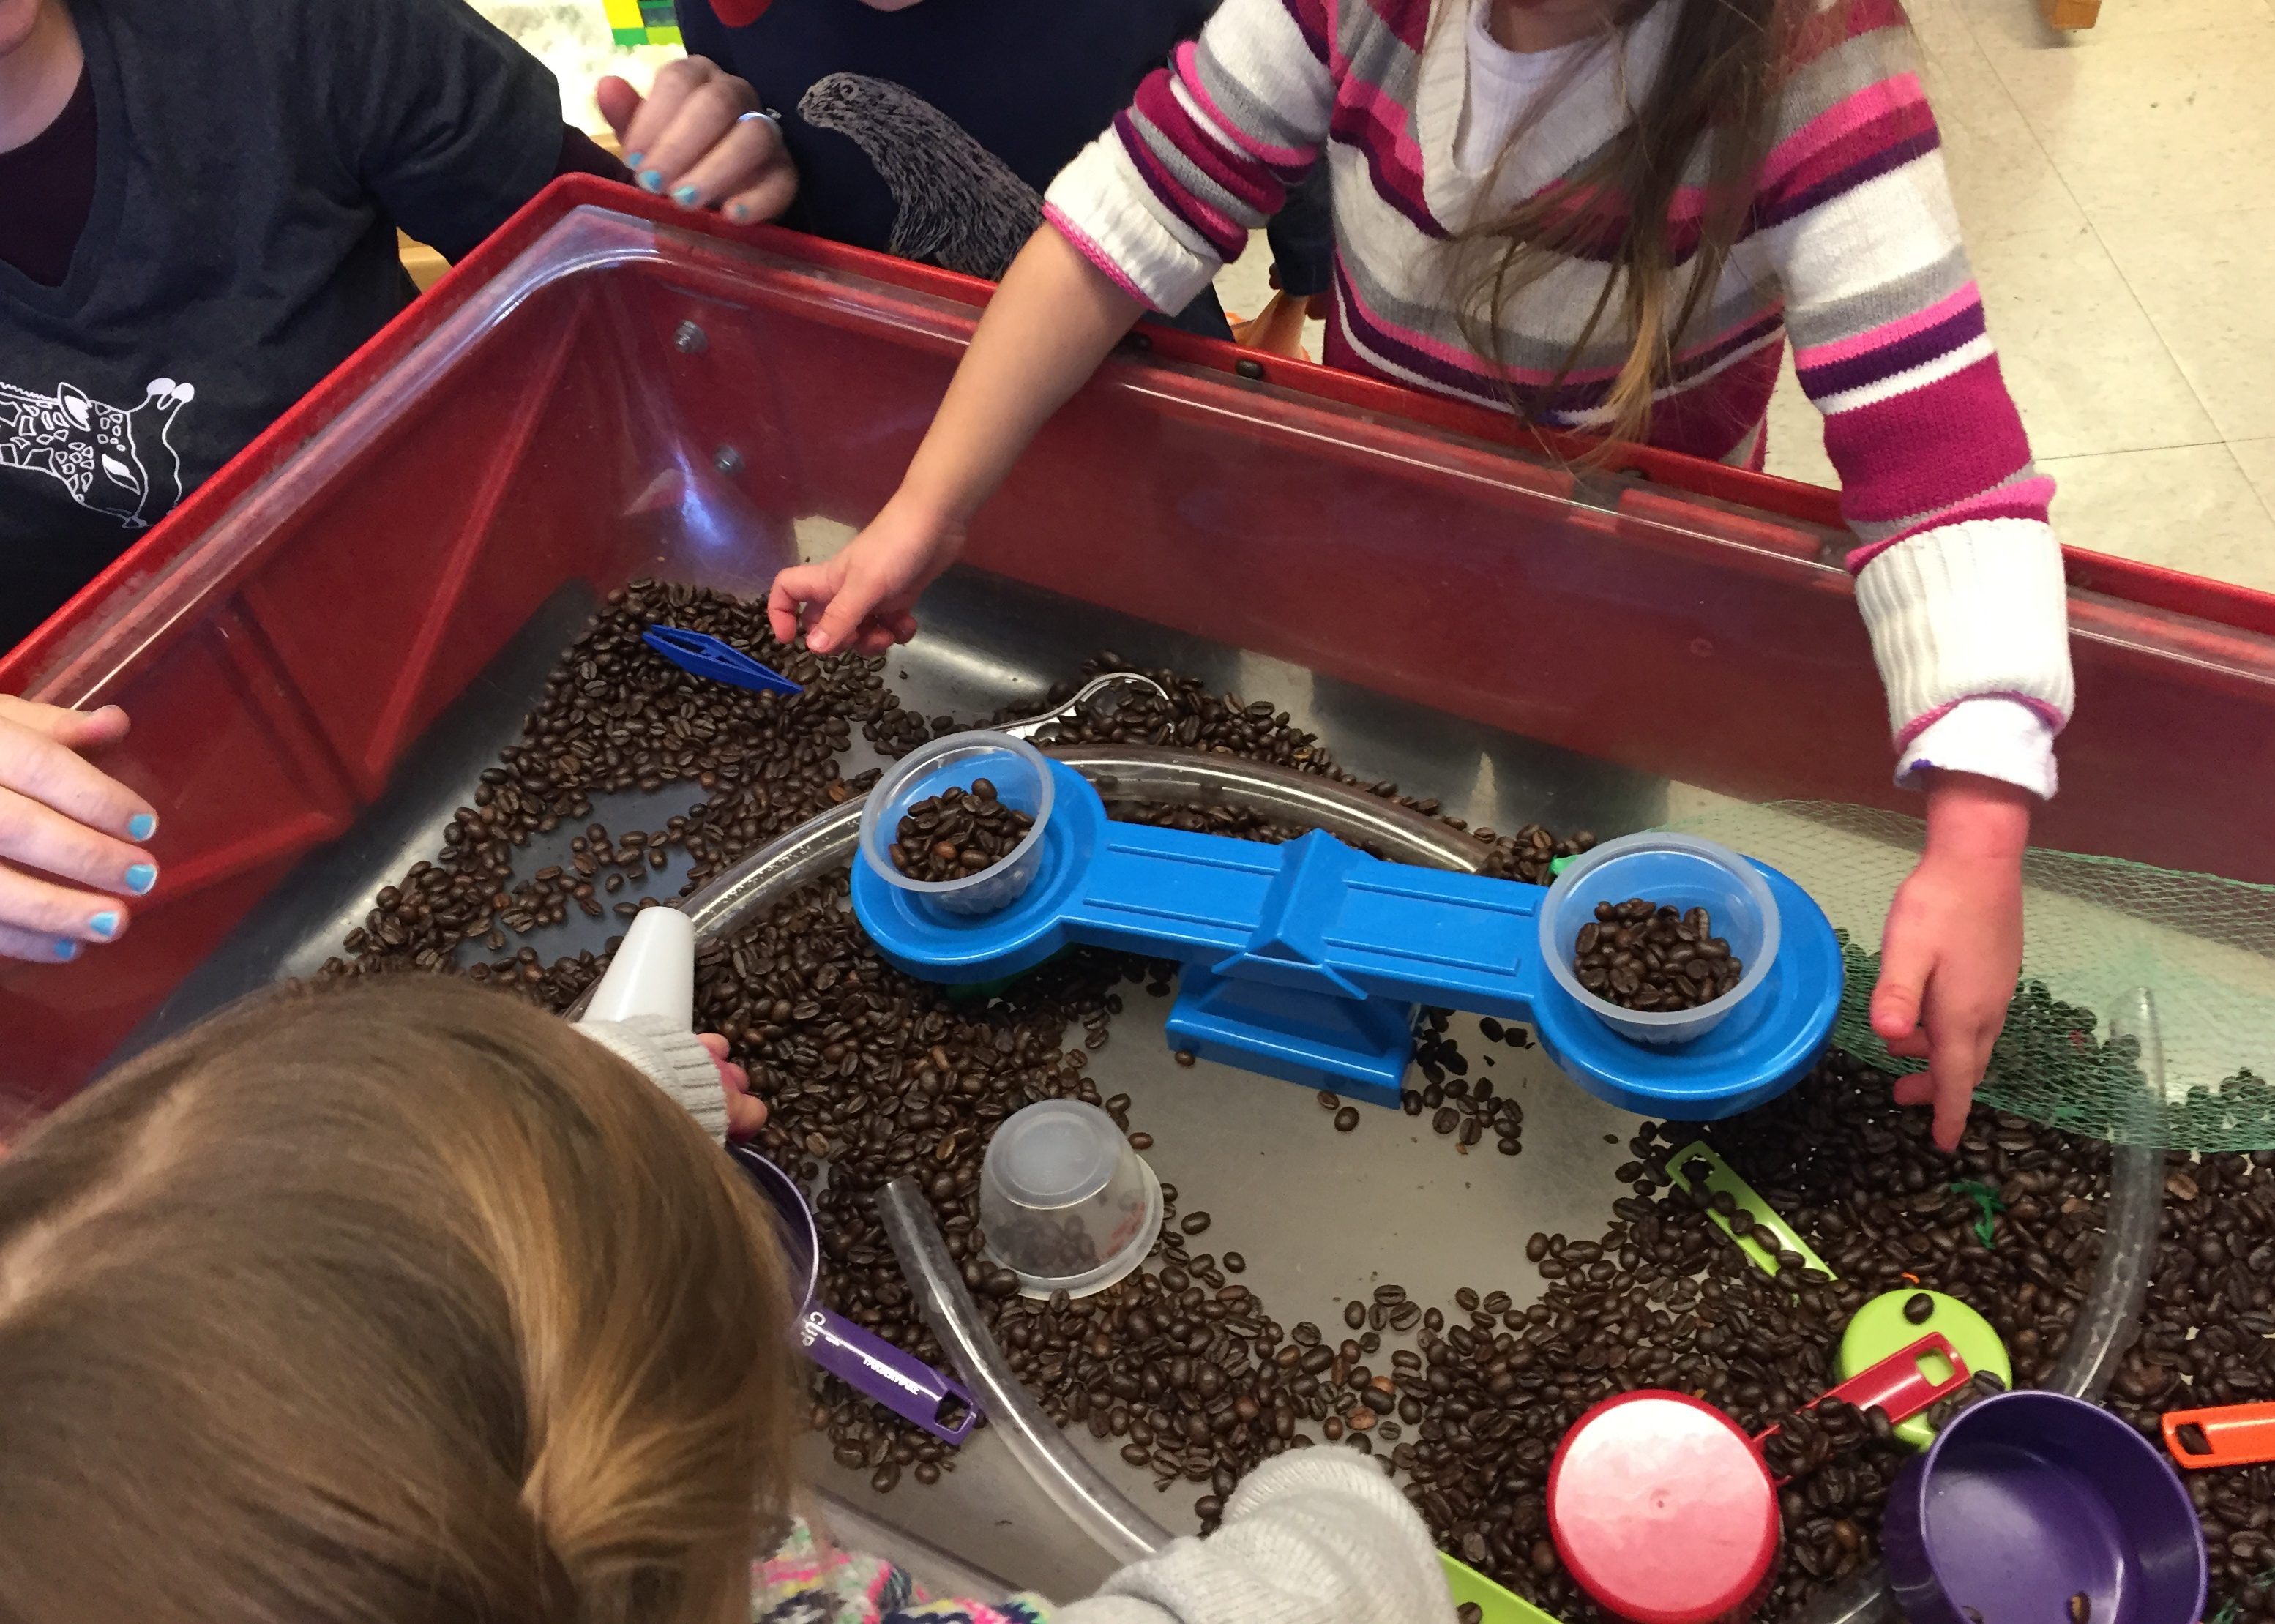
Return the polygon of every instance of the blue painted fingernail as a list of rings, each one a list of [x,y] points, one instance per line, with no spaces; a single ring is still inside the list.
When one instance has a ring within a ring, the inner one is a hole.
[[[752,212],[749,205],[738,202],[730,206],[729,212],[731,218],[737,223],[746,223],[751,219]]]
[[[676,188],[672,193],[673,200],[684,207],[693,206],[699,194],[698,189],[691,184]]]
[[[135,815],[131,819],[127,827],[128,837],[139,843],[148,840],[155,833],[157,824],[156,816],[147,813]]]
[[[629,168],[638,171],[643,165],[645,161],[645,153],[633,152],[625,155],[624,161]]]
[[[70,940],[57,940],[54,945],[55,956],[58,961],[68,962],[75,959],[79,954],[80,945],[78,941]]]
[[[154,888],[157,876],[157,869],[150,864],[139,863],[131,865],[126,872],[126,881],[131,891],[137,895],[146,895]]]
[[[663,178],[660,170],[649,169],[639,171],[638,178],[639,185],[652,193],[661,193],[663,185]]]
[[[89,928],[97,938],[107,940],[116,936],[122,925],[121,916],[117,910],[106,910],[94,916],[89,922]]]

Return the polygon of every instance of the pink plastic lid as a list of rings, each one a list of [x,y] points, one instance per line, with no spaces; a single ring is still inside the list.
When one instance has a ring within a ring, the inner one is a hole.
[[[1683,1394],[1645,1390],[1616,1396],[1593,1408],[1568,1431],[1553,1463],[1547,1486],[1547,1510],[1553,1538],[1568,1572],[1606,1611],[1636,1624],[1697,1624],[1744,1615],[1760,1602],[1771,1574],[1780,1531],[1776,1496],[1768,1469],[1749,1437],[1723,1413]]]

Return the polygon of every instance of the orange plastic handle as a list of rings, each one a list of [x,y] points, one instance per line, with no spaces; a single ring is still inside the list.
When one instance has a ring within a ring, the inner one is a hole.
[[[2162,1433],[2169,1453],[2181,1467],[2190,1469],[2236,1467],[2275,1462],[2275,1401],[2172,1412],[2162,1416]],[[2209,1448],[2199,1454],[2186,1446],[2179,1434],[2183,1427],[2194,1427]]]

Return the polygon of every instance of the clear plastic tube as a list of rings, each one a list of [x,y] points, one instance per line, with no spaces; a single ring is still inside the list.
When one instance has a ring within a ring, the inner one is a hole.
[[[906,1178],[889,1182],[875,1197],[880,1217],[904,1276],[957,1373],[978,1398],[982,1412],[1022,1466],[1067,1515],[1119,1564],[1140,1560],[1169,1543],[1173,1536],[1106,1480],[1077,1451],[1024,1390],[1001,1352],[963,1278],[919,1186]]]

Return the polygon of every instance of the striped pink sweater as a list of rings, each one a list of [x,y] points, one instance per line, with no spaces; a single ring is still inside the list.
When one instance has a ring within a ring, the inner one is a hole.
[[[1926,764],[1983,772],[2052,794],[2051,742],[2072,705],[2061,562],[2046,520],[2052,482],[2037,472],[1989,339],[1898,0],[1796,0],[1825,7],[1804,30],[1744,237],[1677,357],[1651,420],[1654,443],[1708,457],[1754,464],[1788,330],[1802,384],[1820,409],[1856,546],[1848,558],[1888,694],[1901,779]],[[1053,184],[1048,218],[1098,265],[1153,308],[1179,309],[1277,208],[1288,185],[1324,155],[1330,170],[1338,247],[1329,362],[1438,392],[1499,405],[1501,386],[1466,341],[1450,297],[1449,238],[1464,225],[1560,183],[1614,132],[1663,56],[1675,0],[1663,0],[1563,87],[1496,176],[1462,163],[1474,50],[1498,50],[1470,22],[1470,0],[1227,0],[1207,27]],[[1608,268],[1580,253],[1522,294],[1506,318],[1501,347],[1518,381],[1546,389],[1596,300]],[[1616,332],[1590,345],[1547,404],[1551,419],[1577,428],[1592,425],[1627,346]],[[1677,196],[1676,236],[1699,215],[1701,192],[1690,185]]]

